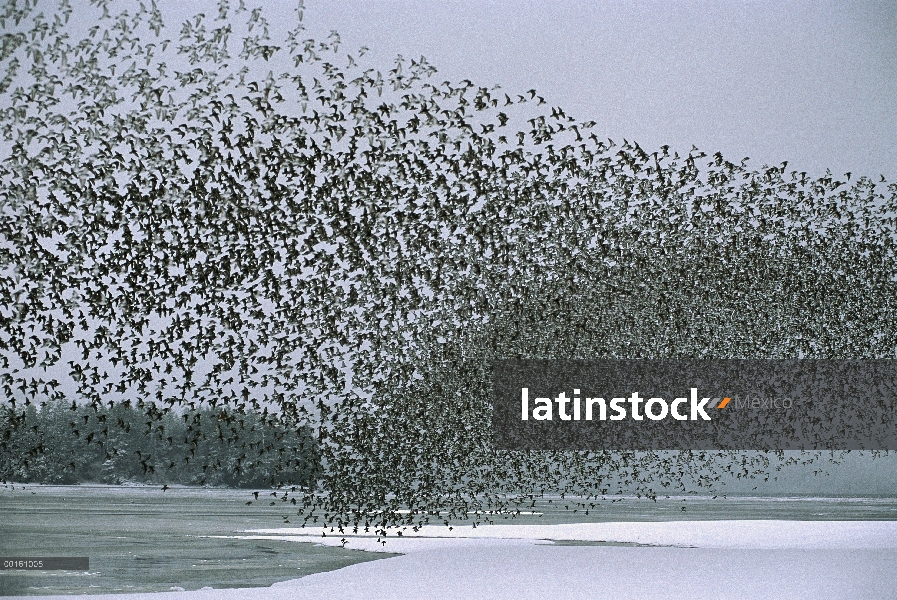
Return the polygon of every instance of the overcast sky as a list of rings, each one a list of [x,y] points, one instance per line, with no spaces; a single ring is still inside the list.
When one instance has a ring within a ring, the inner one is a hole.
[[[573,117],[596,121],[606,137],[634,139],[647,148],[668,144],[688,152],[692,144],[711,152],[720,150],[733,161],[749,156],[756,167],[788,160],[791,167],[820,174],[829,166],[836,175],[847,171],[897,179],[897,2],[707,2],[647,1],[557,2],[426,0],[306,0],[305,22],[314,33],[338,29],[348,47],[369,46],[377,62],[387,69],[398,52],[409,58],[425,55],[446,77],[457,81],[468,78],[481,85],[500,84],[508,90],[538,89],[550,104],[564,106]],[[267,7],[290,18],[291,2]]]
[[[443,78],[457,81],[468,79],[485,86],[500,83],[510,94],[536,88],[551,105],[561,105],[572,117],[597,121],[600,136],[634,140],[650,151],[666,143],[686,153],[693,144],[711,153],[718,149],[735,162],[748,155],[755,166],[789,161],[790,167],[820,175],[829,166],[837,175],[848,171],[897,180],[897,2],[689,2],[663,1],[544,2],[464,0],[306,0],[305,22],[312,34],[324,37],[331,28],[341,32],[346,50],[369,46],[371,63],[387,71],[396,53],[411,58],[423,55],[442,72]],[[833,478],[843,485],[864,485],[884,472],[892,478],[877,481],[893,490],[895,455],[864,472],[854,464]],[[159,0],[170,26],[200,10],[214,16],[216,0]],[[294,2],[246,0],[247,6],[263,5],[272,23],[292,23]]]

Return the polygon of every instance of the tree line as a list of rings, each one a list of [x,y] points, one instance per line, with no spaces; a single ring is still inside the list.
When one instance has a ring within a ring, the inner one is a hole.
[[[0,411],[0,478],[11,481],[51,484],[99,483],[108,484],[136,483],[202,485],[236,487],[256,487],[283,484],[305,485],[314,478],[318,463],[316,443],[307,429],[289,428],[276,418],[254,412],[199,407],[164,412],[143,402],[126,402],[99,407],[50,400],[38,408],[31,403],[20,413],[5,405]]]

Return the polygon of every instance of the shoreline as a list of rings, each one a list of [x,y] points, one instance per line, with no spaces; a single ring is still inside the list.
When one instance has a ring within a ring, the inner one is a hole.
[[[897,560],[897,521],[681,521],[657,523],[619,523],[556,525],[551,532],[538,525],[477,527],[481,529],[507,528],[505,537],[469,535],[474,531],[462,531],[464,537],[412,537],[390,541],[406,542],[404,554],[258,587],[139,593],[80,595],[87,600],[276,600],[390,598],[547,598],[733,599],[756,600],[763,598],[891,598],[897,578],[892,566]],[[621,541],[626,537],[674,544],[643,546],[567,544],[568,540],[541,538],[548,533],[588,538],[602,535]],[[69,596],[42,596],[54,600]]]

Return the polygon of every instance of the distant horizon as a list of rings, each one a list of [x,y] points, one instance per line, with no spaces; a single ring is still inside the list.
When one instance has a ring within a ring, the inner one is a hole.
[[[765,498],[804,500],[823,500],[827,501],[840,499],[857,500],[865,499],[880,500],[897,498],[897,489],[892,493],[851,494],[845,493],[833,493],[828,495],[815,492],[771,492],[763,494],[735,490],[716,494],[709,492],[701,494],[658,494],[657,500],[708,499],[713,499],[731,497],[740,499]],[[160,485],[166,485],[169,491],[178,489],[187,490],[216,490],[231,491],[243,493],[258,489],[279,489],[275,487],[235,487],[224,485],[204,485],[173,483],[145,483],[137,481],[127,481],[115,484],[92,482],[84,482],[68,484],[46,483],[37,483],[8,480],[4,483],[0,483],[0,488],[12,486],[21,486],[24,490],[28,487],[55,488],[93,487],[106,488],[144,488],[150,490],[160,490]],[[651,498],[632,494],[607,494],[602,496],[609,499],[622,499],[655,502]],[[552,499],[561,498],[559,493],[546,493],[539,498]],[[565,494],[565,497],[574,498],[587,497],[574,494]]]

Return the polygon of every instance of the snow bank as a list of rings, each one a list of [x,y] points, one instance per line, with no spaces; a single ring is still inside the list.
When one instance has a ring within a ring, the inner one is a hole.
[[[572,541],[657,546],[730,549],[897,549],[897,521],[831,521],[726,520],[718,521],[622,522],[539,525],[513,525],[457,526],[450,531],[446,526],[425,526],[416,532],[409,528],[403,531],[401,538],[392,532],[386,539],[386,545],[374,533],[344,534],[329,529],[289,528],[248,530],[242,538],[302,541],[363,550],[406,553],[442,548],[501,543],[514,541],[516,545],[546,544],[555,541]]]
[[[650,523],[607,523],[556,525],[498,525],[482,527],[426,528],[388,541],[385,550],[407,554],[280,583],[268,588],[217,590],[102,596],[81,596],[90,600],[184,600],[469,599],[662,599],[666,600],[853,599],[894,599],[897,579],[897,521],[819,521],[682,521]],[[384,547],[372,536],[321,535],[321,530],[285,529],[248,531],[246,537],[335,544],[375,549]],[[558,540],[649,544],[653,547],[553,545]]]

